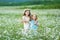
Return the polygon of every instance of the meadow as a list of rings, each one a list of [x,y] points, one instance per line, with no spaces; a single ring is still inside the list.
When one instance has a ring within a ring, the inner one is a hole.
[[[39,24],[40,24],[38,28],[37,34],[34,34],[34,35],[31,33],[27,34],[29,35],[24,35],[22,34],[23,24],[21,22],[22,17],[25,9],[17,9],[20,7],[17,7],[5,6],[6,7],[2,6],[4,7],[0,7],[0,40],[60,40],[60,9],[29,9],[31,10],[31,14],[36,14],[38,17]]]

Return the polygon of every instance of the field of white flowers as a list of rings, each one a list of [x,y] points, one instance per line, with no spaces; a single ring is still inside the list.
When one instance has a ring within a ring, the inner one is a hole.
[[[38,20],[40,24],[40,25],[37,32],[36,31],[36,35],[34,32],[34,34],[31,32],[28,33],[28,35],[24,35],[22,34],[23,24],[22,25],[21,20],[24,10],[25,9],[19,9],[21,10],[17,9],[0,9],[0,40],[60,40],[60,9],[46,9],[36,10],[38,9],[34,10],[36,9],[30,11],[32,12],[30,13],[34,14],[34,12],[37,16],[38,14]]]

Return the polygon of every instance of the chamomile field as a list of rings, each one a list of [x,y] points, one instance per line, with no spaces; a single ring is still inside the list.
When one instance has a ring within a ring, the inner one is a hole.
[[[10,7],[0,7],[0,40],[60,40],[60,9],[29,9],[31,10],[31,14],[36,14],[38,16],[38,20],[40,25],[39,24],[38,31],[37,32],[33,34],[32,32],[29,32],[28,35],[24,35],[22,34],[23,24],[21,22],[23,14],[25,9],[15,9],[15,6],[14,8]],[[36,35],[36,33],[37,33],[37,34]]]

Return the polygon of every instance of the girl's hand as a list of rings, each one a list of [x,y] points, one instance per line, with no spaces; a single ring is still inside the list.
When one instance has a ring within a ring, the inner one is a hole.
[[[37,22],[36,20],[34,24],[38,26],[39,26],[38,20]]]
[[[33,23],[36,25],[37,23],[38,22]]]
[[[22,21],[22,23],[28,23],[28,21]]]

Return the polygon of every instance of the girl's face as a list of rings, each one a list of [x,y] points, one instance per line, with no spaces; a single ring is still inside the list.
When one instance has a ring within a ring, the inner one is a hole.
[[[27,17],[29,15],[29,11],[27,11],[25,13]]]
[[[36,15],[33,15],[32,18],[34,20],[36,20]]]

